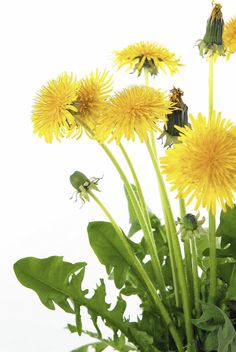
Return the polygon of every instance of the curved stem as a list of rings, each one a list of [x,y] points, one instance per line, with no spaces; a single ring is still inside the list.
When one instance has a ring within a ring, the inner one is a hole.
[[[172,320],[168,312],[156,292],[156,290],[151,281],[149,277],[137,257],[136,257],[127,241],[127,240],[122,231],[108,210],[102,202],[96,197],[92,191],[88,191],[89,195],[93,198],[100,207],[111,222],[117,234],[127,250],[127,254],[129,255],[129,259],[133,265],[134,270],[138,273],[139,277],[141,277],[143,282],[146,286],[151,297],[156,307],[160,312],[165,322],[169,329],[178,349],[178,351],[183,352],[183,346],[180,337]]]
[[[186,281],[185,276],[184,269],[180,247],[177,235],[176,228],[170,204],[168,197],[163,179],[160,171],[157,159],[148,141],[146,143],[150,156],[151,157],[156,174],[158,182],[162,204],[163,209],[167,216],[169,223],[173,248],[173,251],[177,268],[179,286],[182,294],[183,312],[184,310],[185,327],[189,349],[187,350],[192,351],[194,347],[191,347],[193,342],[193,329],[191,319],[191,314]]]
[[[142,189],[137,175],[131,160],[128,155],[123,145],[120,142],[119,146],[123,154],[132,174],[135,184],[137,190],[138,196],[147,225],[149,234],[149,239],[147,244],[150,244],[152,248],[149,248],[149,253],[153,253],[152,260],[153,271],[154,271],[156,277],[157,283],[161,282],[162,284],[162,289],[166,290],[165,289],[165,283],[163,274],[157,251],[156,245],[153,233],[149,215],[146,203],[144,197]]]
[[[165,284],[157,252],[154,238],[152,232],[150,233],[148,225],[142,211],[142,209],[130,184],[126,176],[121,168],[119,164],[107,146],[101,143],[101,146],[108,156],[117,170],[121,178],[124,183],[126,188],[132,204],[143,231],[144,235],[152,261],[152,264],[154,272],[162,298],[166,303],[166,295]],[[143,201],[144,203],[144,198]]]
[[[217,269],[216,256],[216,235],[215,237],[216,231],[216,227],[215,214],[214,216],[210,210],[209,215],[209,237],[210,257],[210,285],[209,300],[211,303],[215,303],[217,288],[217,280],[216,273]]]

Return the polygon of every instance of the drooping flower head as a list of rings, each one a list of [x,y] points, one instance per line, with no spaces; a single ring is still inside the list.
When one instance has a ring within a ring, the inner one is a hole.
[[[217,56],[225,56],[225,50],[222,37],[224,25],[223,17],[221,9],[222,8],[221,4],[217,3],[213,3],[213,8],[210,16],[207,21],[206,31],[203,39],[197,41],[198,48],[201,56],[206,56],[206,58],[213,56],[217,59]]]
[[[186,125],[189,125],[188,120],[188,107],[183,101],[182,97],[184,93],[180,88],[177,88],[173,87],[173,88],[170,92],[170,100],[173,104],[176,109],[171,112],[171,113],[167,115],[167,121],[164,127],[164,131],[162,133],[159,138],[160,139],[165,137],[165,142],[164,147],[169,147],[176,143],[179,143],[178,136],[179,138],[180,133],[178,129],[176,129],[176,126],[183,127]]]
[[[175,74],[178,70],[181,65],[179,60],[176,55],[164,47],[152,42],[146,42],[143,41],[130,45],[123,49],[119,51],[114,52],[115,57],[114,60],[119,69],[124,66],[128,66],[133,72],[137,72],[139,77],[141,73],[145,68],[152,75],[157,75],[160,70],[164,72],[168,69],[171,75]]]
[[[103,142],[110,136],[110,141],[115,139],[118,144],[123,136],[130,140],[135,140],[135,134],[137,134],[141,142],[147,140],[149,131],[157,131],[159,129],[156,123],[166,121],[166,115],[171,111],[172,105],[165,93],[150,87],[142,86],[132,86],[117,93],[110,99],[104,112],[96,131],[96,138]]]
[[[228,54],[228,58],[231,56],[229,55],[236,52],[236,16],[232,18],[224,25],[223,39],[224,45]]]
[[[97,70],[93,72],[88,76],[80,80],[79,85],[77,92],[77,97],[74,105],[77,109],[79,117],[90,129],[94,130],[103,111],[106,105],[106,101],[110,94],[112,90],[112,77],[110,73],[106,70],[102,71]]]
[[[71,127],[75,127],[75,121],[73,115],[77,110],[73,103],[77,97],[78,83],[75,77],[71,74],[63,73],[56,79],[50,80],[47,85],[42,87],[36,99],[33,109],[32,120],[34,128],[34,132],[40,136],[45,138],[45,141],[51,143],[54,137],[58,140],[67,134]]]
[[[191,117],[192,128],[186,126],[183,128],[178,127],[181,133],[179,138],[182,143],[174,145],[174,147],[166,151],[166,155],[161,158],[162,169],[171,185],[171,189],[179,191],[177,196],[188,200],[188,205],[194,198],[196,201],[195,210],[201,206],[205,207],[215,215],[217,202],[220,204],[221,209],[226,210],[226,203],[229,207],[233,207],[234,193],[236,190],[236,126],[222,118],[220,114],[213,113],[211,120],[207,121],[205,117],[199,114],[197,119]]]

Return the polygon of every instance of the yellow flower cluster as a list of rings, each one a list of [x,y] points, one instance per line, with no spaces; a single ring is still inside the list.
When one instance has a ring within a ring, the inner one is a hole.
[[[97,70],[89,76],[78,81],[71,75],[64,73],[57,78],[48,82],[48,85],[43,87],[37,96],[32,115],[32,120],[34,127],[34,132],[40,136],[45,138],[45,141],[51,143],[54,137],[58,140],[64,137],[74,136],[78,138],[82,135],[83,124],[93,130],[95,127],[111,91],[112,78],[108,71],[104,70],[103,73]]]

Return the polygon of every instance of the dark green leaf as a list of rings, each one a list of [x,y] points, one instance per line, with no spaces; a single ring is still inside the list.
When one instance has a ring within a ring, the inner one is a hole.
[[[218,307],[212,304],[202,303],[202,312],[203,310],[202,316],[198,319],[193,319],[192,321],[194,325],[203,330],[209,333],[205,341],[207,347],[206,351],[213,351],[217,350],[217,352],[231,352],[236,351],[236,333],[231,321],[225,313]],[[217,349],[214,343],[213,338],[214,336],[217,337]],[[210,350],[211,347],[214,350]]]
[[[129,260],[129,255],[124,245],[120,239],[111,223],[105,222],[90,222],[88,226],[88,233],[90,244],[94,251],[100,262],[107,267],[114,266],[114,280],[117,288],[121,288],[124,284],[126,280],[127,274],[130,267]]]

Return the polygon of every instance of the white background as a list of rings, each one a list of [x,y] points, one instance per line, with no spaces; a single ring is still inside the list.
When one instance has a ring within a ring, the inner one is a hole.
[[[160,74],[151,85],[171,89],[173,84],[185,91],[184,100],[194,114],[200,111],[207,114],[207,64],[199,55],[195,43],[204,33],[206,21],[211,9],[210,1],[168,0],[123,1],[101,0],[80,1],[76,0],[9,0],[1,2],[0,17],[1,51],[0,79],[1,115],[0,134],[1,167],[0,198],[1,203],[0,282],[0,352],[67,352],[87,341],[86,337],[71,335],[64,328],[67,322],[73,323],[73,317],[58,309],[51,311],[45,308],[34,293],[20,285],[16,279],[12,268],[15,261],[26,256],[46,257],[52,255],[64,255],[67,261],[85,261],[89,263],[85,283],[92,288],[105,273],[89,247],[86,232],[87,223],[92,220],[105,220],[104,214],[92,202],[79,209],[79,204],[69,200],[73,191],[69,181],[70,174],[76,170],[80,170],[90,177],[105,175],[100,185],[102,190],[101,199],[107,204],[121,226],[126,229],[128,220],[122,185],[108,159],[95,143],[83,138],[78,142],[69,140],[59,143],[47,144],[32,133],[31,118],[31,109],[37,90],[50,79],[64,71],[73,72],[80,78],[94,69],[108,67],[116,74],[115,90],[137,82],[143,83],[141,79],[123,72],[115,72],[112,66],[111,52],[141,40],[152,40],[162,44],[181,57],[185,66],[173,78]],[[223,112],[226,117],[236,122],[235,92],[236,70],[236,55],[227,64],[221,59],[216,67],[216,109]],[[128,148],[139,172],[148,202],[154,211],[161,217],[161,212],[155,178],[144,146],[129,143]],[[222,1],[225,20],[236,14],[235,0]],[[137,302],[132,301],[128,313],[135,317]],[[114,287],[110,284],[109,302],[117,295]],[[85,327],[91,327],[91,321],[85,316]]]

